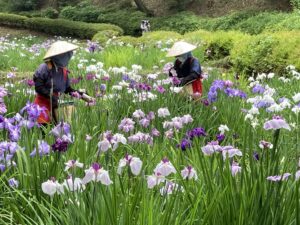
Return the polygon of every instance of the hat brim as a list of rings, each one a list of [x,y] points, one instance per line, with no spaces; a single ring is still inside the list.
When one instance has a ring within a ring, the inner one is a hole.
[[[192,51],[196,49],[197,47],[197,46],[187,43],[183,41],[179,41],[181,42],[176,42],[168,52],[166,56],[167,57],[173,57],[181,55]]]
[[[60,41],[53,43],[46,53],[43,59],[46,60],[51,58],[52,57],[69,52],[73,51],[79,48],[79,46],[63,41]]]

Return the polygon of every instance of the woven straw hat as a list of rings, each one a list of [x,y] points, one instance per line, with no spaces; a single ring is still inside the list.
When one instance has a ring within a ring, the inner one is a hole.
[[[171,57],[178,56],[191,51],[197,48],[197,46],[193,45],[183,41],[177,41],[179,42],[175,42],[171,49],[168,51],[167,56],[167,57]]]
[[[62,54],[68,52],[72,51],[78,48],[79,46],[69,43],[65,41],[58,41],[54,43],[53,43],[46,53],[46,54],[43,59],[48,59],[54,56]]]

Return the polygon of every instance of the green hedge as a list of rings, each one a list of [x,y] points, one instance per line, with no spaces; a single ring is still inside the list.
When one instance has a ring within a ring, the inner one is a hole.
[[[141,20],[148,18],[144,13],[131,8],[124,9],[114,8],[97,8],[93,6],[88,6],[82,7],[76,6],[67,6],[62,9],[59,16],[62,18],[77,21],[91,22],[108,23],[115,24],[123,28],[125,34],[131,35],[135,36],[140,35],[140,24]]]
[[[260,72],[268,72],[272,71],[281,74],[285,71],[286,66],[293,65],[300,69],[300,59],[299,61],[300,53],[300,38],[299,40],[300,32],[298,31],[282,31],[280,32],[270,33],[266,33],[254,36],[249,36],[239,40],[231,51],[231,60],[234,67],[239,71],[250,75],[253,71]]]
[[[25,23],[28,18],[24,16],[16,15],[12,14],[8,14],[0,13],[0,25],[14,27],[21,27],[19,28],[25,27]]]
[[[48,34],[60,35],[65,36],[70,36],[82,38],[91,38],[98,32],[102,30],[112,30],[117,31],[119,35],[123,33],[121,28],[118,27],[114,25],[106,24],[95,24],[80,22],[70,21],[62,19],[58,19],[52,20],[54,19],[40,18],[29,18],[26,22],[26,26],[27,28],[44,32]]]
[[[19,16],[12,14],[0,14],[0,24],[3,25],[16,27],[20,27],[55,35],[70,36],[82,38],[87,38],[91,39],[94,35],[100,31],[109,30],[114,31],[116,35],[123,35],[123,30],[119,27],[115,25],[110,24],[90,23],[79,22],[60,19],[36,18],[28,18],[23,16]]]

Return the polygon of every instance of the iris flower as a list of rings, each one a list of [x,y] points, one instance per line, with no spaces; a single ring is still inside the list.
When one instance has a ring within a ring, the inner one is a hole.
[[[120,160],[117,172],[119,174],[121,174],[124,167],[128,165],[129,167],[130,165],[131,172],[136,176],[140,174],[142,166],[142,162],[139,158],[131,156],[131,155],[126,154],[124,158]]]

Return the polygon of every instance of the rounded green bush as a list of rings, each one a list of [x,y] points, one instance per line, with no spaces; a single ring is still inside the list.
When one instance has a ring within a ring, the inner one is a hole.
[[[250,75],[254,72],[275,72],[281,74],[285,71],[286,66],[291,64],[296,66],[299,70],[300,66],[299,59],[299,50],[300,42],[299,38],[300,32],[298,31],[285,31],[281,32],[271,33],[266,33],[255,36],[246,36],[235,43],[235,44],[231,52],[231,60],[235,69],[240,72],[243,72]]]
[[[95,41],[99,42],[100,44],[104,44],[111,38],[118,36],[120,34],[116,31],[112,30],[104,30],[99,32],[98,32],[93,36],[92,40]]]
[[[25,22],[27,19],[27,17],[13,14],[0,13],[0,25],[8,26],[13,27],[23,27],[25,26]]]

